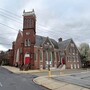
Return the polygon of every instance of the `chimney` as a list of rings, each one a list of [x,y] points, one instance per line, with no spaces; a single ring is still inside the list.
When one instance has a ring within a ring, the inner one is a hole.
[[[62,40],[62,38],[60,38],[59,37],[58,42],[61,42]]]

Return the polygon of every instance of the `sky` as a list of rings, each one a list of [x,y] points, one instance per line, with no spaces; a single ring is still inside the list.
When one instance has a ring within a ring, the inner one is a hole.
[[[7,50],[10,48],[12,48],[12,42],[15,41],[19,30],[22,30],[23,24],[23,11],[30,11],[33,9],[34,9],[36,16],[37,21],[36,22],[36,34],[39,35],[49,37],[55,39],[57,42],[58,40],[58,38],[62,38],[62,40],[66,40],[67,39],[72,38],[77,46],[78,46],[82,43],[88,43],[90,46],[90,0],[0,0],[0,50]]]

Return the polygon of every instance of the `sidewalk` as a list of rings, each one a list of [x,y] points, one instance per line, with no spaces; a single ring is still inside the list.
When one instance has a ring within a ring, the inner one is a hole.
[[[7,66],[0,66],[2,67],[9,70],[10,71],[14,73],[33,73],[44,72],[48,72],[48,70],[43,70],[45,69],[39,70],[34,70],[22,71],[18,68],[17,67]],[[88,70],[80,69],[76,70],[78,69],[70,69],[66,70],[68,69],[63,70],[57,69],[51,69],[51,71],[59,71],[60,73],[61,75],[61,73],[66,74],[70,74],[75,72],[79,73],[77,72],[86,72]],[[89,69],[89,71],[90,71],[90,70]]]
[[[34,70],[22,71],[18,68],[9,66],[0,66],[14,73],[20,74],[21,73],[28,73],[26,74],[30,73],[34,73],[35,71],[35,73],[40,72],[47,72],[49,70]]]
[[[90,90],[90,89],[89,89],[79,86],[67,83],[55,80],[48,77],[42,76],[44,77],[40,77],[36,78],[33,80],[36,84],[41,85],[48,88],[48,89],[55,90]]]

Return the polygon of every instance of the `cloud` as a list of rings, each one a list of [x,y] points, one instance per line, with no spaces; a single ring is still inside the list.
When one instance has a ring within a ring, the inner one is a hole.
[[[55,1],[49,0],[18,0],[13,1],[11,0],[1,0],[0,2],[1,8],[3,8],[13,13],[7,13],[2,10],[4,12],[2,13],[0,8],[0,14],[9,15],[11,15],[11,19],[13,17],[14,20],[11,20],[7,18],[0,15],[0,23],[3,23],[18,30],[21,29],[22,29],[22,19],[23,10],[29,11],[33,9],[34,8],[36,14],[37,20],[36,30],[37,34],[45,36],[48,36],[54,38],[56,40],[58,40],[59,37],[62,37],[63,39],[64,40],[69,38],[73,38],[76,44],[78,45],[82,42],[84,41],[84,42],[88,43],[90,42],[89,38],[90,28],[90,0],[56,0]],[[16,36],[18,32],[14,30],[4,26],[0,25],[1,28],[0,29],[0,33],[2,37],[7,38],[5,39],[0,39],[0,41],[6,43],[10,43],[15,40]],[[12,46],[3,45],[3,47],[9,48]],[[13,33],[11,34],[6,34],[4,33]],[[3,32],[1,32],[2,31],[3,29]],[[5,13],[7,14],[4,14]]]

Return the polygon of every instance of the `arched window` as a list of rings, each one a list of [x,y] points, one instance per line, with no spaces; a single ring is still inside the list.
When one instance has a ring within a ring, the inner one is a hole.
[[[30,39],[28,39],[28,46],[30,46],[31,42],[30,43]]]
[[[29,28],[32,28],[32,19],[29,19]]]
[[[52,61],[52,52],[50,52],[50,61]]]
[[[54,52],[55,56],[55,61],[57,61],[57,56],[56,52]]]
[[[43,51],[40,51],[40,59],[42,62],[43,58]]]
[[[28,46],[28,41],[29,40],[25,39],[25,46]]]
[[[37,58],[37,53],[34,53],[34,59],[36,62]]]
[[[46,61],[48,61],[48,52],[46,50],[46,56],[45,54],[46,58]]]

